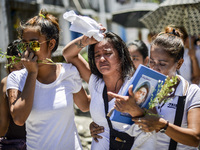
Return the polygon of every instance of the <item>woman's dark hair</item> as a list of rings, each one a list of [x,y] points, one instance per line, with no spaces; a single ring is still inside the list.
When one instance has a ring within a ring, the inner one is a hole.
[[[111,43],[118,53],[119,58],[120,62],[121,70],[120,75],[121,73],[121,77],[123,80],[124,82],[125,77],[130,76],[132,76],[134,69],[135,71],[135,66],[134,66],[132,61],[127,47],[125,43],[119,36],[112,32],[108,32],[104,34],[106,35],[104,39],[104,40],[109,41],[107,42]],[[99,71],[97,68],[95,63],[94,50],[96,44],[95,44],[88,46],[88,61],[90,66],[91,72],[99,78],[102,78],[103,76]]]
[[[171,30],[167,30],[164,32],[159,33],[155,38],[151,44],[151,48],[153,45],[157,46],[161,46],[173,59],[174,57],[175,62],[178,62],[182,57],[183,59],[184,51],[184,44],[182,39],[180,35],[181,35],[180,31],[178,30],[176,30],[172,28],[171,32],[168,32]]]
[[[21,54],[17,47],[18,43],[22,42],[20,41],[22,40],[14,40],[14,41],[10,43],[7,47],[7,55],[9,56],[13,56],[20,57],[21,55]],[[9,74],[11,72],[10,69],[11,66],[8,66],[7,70]],[[8,64],[11,60],[11,58],[7,58]]]
[[[10,56],[17,56],[17,57],[21,56],[21,54],[17,47],[18,43],[19,43],[22,41],[18,39],[19,40],[15,40],[8,45],[7,48],[7,55]],[[8,57],[7,59],[9,59]]]
[[[30,27],[35,28],[42,34],[40,35],[45,35],[47,40],[55,39],[56,41],[55,47],[53,48],[52,52],[55,52],[57,49],[59,42],[59,34],[60,28],[58,23],[58,19],[52,15],[47,13],[45,9],[44,11],[43,8],[38,15],[30,19],[24,24],[21,23],[19,28],[18,29],[19,37],[22,38],[23,34],[23,32],[25,29]]]
[[[139,40],[134,40],[134,41],[129,43],[128,46],[128,48],[133,45],[137,47],[137,51],[142,55],[143,59],[144,60],[148,55],[148,49],[146,45],[143,41]]]

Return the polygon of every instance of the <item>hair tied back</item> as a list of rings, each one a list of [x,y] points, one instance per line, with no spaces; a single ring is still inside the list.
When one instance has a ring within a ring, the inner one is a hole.
[[[45,20],[46,17],[42,14],[40,12],[39,16],[43,17]]]
[[[168,33],[171,34],[172,34],[176,36],[180,37],[180,34],[173,28],[172,32]]]

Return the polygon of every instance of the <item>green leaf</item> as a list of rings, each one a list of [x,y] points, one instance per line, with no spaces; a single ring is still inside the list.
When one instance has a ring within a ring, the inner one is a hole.
[[[6,68],[11,67],[16,64],[20,62],[21,61],[21,57],[19,56],[20,57],[14,56],[10,56],[6,54],[8,53],[0,51],[0,57],[2,58],[6,57],[7,59],[11,59],[10,63],[5,64],[4,68],[5,67]],[[56,63],[51,60],[52,59],[47,58],[43,60],[38,60],[37,63],[49,64],[50,65],[55,65]]]
[[[158,83],[158,90],[155,98],[153,100],[153,96],[151,99],[149,105],[149,109],[152,109],[157,106],[157,105],[163,101],[165,103],[172,99],[170,96],[172,96],[175,91],[175,89],[178,84],[178,77],[176,76],[171,77],[173,78],[167,77],[167,79],[165,81],[164,86],[162,83]]]

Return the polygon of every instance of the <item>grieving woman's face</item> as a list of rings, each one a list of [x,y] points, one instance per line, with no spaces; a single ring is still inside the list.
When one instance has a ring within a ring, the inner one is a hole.
[[[147,89],[144,87],[141,88],[137,91],[135,92],[135,96],[137,104],[142,104],[140,103],[144,102],[145,98],[147,94]]]

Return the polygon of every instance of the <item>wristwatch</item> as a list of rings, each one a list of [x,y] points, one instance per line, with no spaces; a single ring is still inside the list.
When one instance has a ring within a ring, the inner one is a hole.
[[[167,121],[167,124],[163,127],[165,128],[161,128],[160,131],[161,133],[165,133],[166,130],[169,124],[169,121]]]

